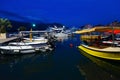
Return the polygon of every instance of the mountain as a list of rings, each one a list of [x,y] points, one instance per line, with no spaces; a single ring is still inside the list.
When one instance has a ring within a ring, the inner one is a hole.
[[[62,27],[63,25],[59,23],[36,23],[36,25],[37,26],[33,27],[32,23],[27,22],[23,22],[10,20],[11,24],[12,24],[12,28],[10,28],[6,31],[9,32],[17,32],[19,27],[22,26],[26,27],[27,32],[28,31],[32,28],[34,30],[45,30],[49,27],[53,27],[55,25],[58,27]]]
[[[30,30],[32,28],[34,30],[44,30],[48,28],[49,27],[53,27],[55,25],[58,27],[62,27],[63,25],[59,23],[54,22],[56,23],[49,23],[46,21],[43,22],[43,21],[38,18],[36,18],[32,16],[22,16],[18,14],[12,12],[1,10],[0,11],[0,18],[8,18],[6,19],[10,20],[11,24],[12,24],[12,28],[7,29],[7,32],[17,32],[19,27],[23,26],[26,27],[26,30]],[[33,24],[37,25],[33,27]]]
[[[32,16],[23,16],[19,14],[12,12],[8,11],[0,10],[0,18],[6,18],[10,20],[21,22],[29,22],[38,23],[42,23],[44,22],[40,19]]]

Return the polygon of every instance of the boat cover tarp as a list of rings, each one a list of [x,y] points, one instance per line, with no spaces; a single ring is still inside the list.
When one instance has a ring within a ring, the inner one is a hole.
[[[94,27],[92,28],[80,30],[75,32],[76,34],[80,34],[93,32],[105,32],[111,30],[120,30],[120,27]]]
[[[120,30],[115,30],[111,31],[113,30],[108,30],[107,32],[116,34],[120,33]]]

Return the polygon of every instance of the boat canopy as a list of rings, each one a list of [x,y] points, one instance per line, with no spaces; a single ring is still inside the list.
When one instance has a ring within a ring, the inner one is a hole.
[[[113,30],[115,31],[110,30],[106,32],[111,33],[117,34],[120,33],[120,30]]]
[[[93,32],[105,32],[111,30],[120,30],[120,27],[105,27],[101,26],[103,27],[95,27],[87,29],[80,30],[75,32],[76,34],[80,34]]]

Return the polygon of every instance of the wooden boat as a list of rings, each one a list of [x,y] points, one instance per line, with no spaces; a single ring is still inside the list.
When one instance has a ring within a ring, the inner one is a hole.
[[[91,55],[102,58],[116,60],[120,60],[120,47],[110,47],[102,48],[98,48],[90,46],[87,46],[83,44],[81,44],[78,48],[86,52]]]
[[[113,28],[109,27],[93,27],[95,28],[80,30],[82,31],[76,31],[77,34],[83,34],[81,36],[84,36],[84,38],[82,37],[81,41],[82,39],[83,41],[80,45],[79,47],[78,45],[78,48],[89,54],[93,56],[102,58],[107,59],[116,60],[120,60],[120,47],[118,46],[116,46],[119,45],[119,43],[116,45],[115,42],[115,41],[116,40],[112,39],[113,43],[110,45],[106,45],[102,43],[102,39],[99,39],[103,37],[99,35],[98,36],[93,38],[94,35],[91,35],[93,31],[94,32],[102,32],[102,33],[107,31],[110,30],[119,30],[120,28],[120,27],[111,27]],[[89,37],[90,38],[84,39],[85,38],[86,34],[87,32],[87,37],[89,33],[90,34]],[[114,36],[112,37],[114,38]]]

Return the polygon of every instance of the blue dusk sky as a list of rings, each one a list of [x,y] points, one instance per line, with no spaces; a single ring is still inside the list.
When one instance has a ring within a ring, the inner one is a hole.
[[[110,23],[115,20],[120,20],[120,0],[1,0],[0,3],[0,17],[5,17],[9,19],[21,21],[31,21],[35,22],[39,21],[48,23],[55,22],[61,23],[67,26],[80,26],[88,24],[94,25],[99,24],[106,24]]]

